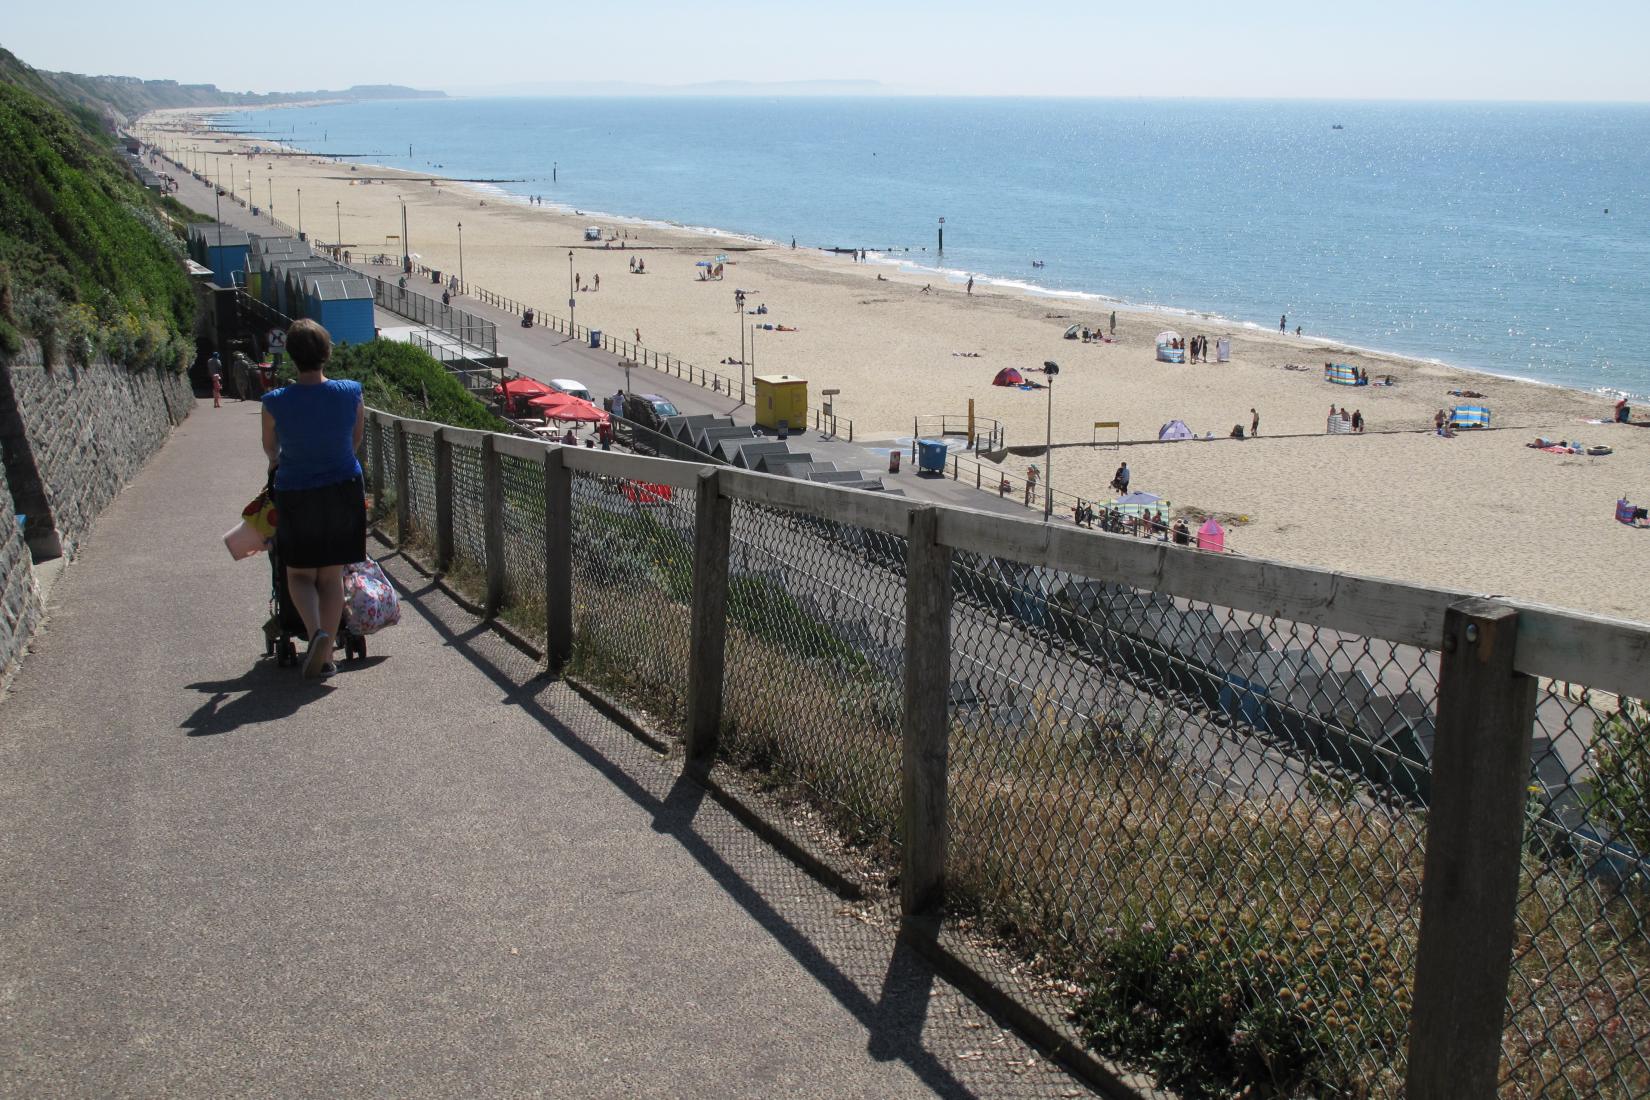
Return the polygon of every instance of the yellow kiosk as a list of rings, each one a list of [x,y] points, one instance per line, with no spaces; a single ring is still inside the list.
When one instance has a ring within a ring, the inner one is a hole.
[[[755,419],[758,426],[778,431],[782,420],[790,430],[805,430],[807,426],[807,379],[784,374],[754,376],[755,394]]]

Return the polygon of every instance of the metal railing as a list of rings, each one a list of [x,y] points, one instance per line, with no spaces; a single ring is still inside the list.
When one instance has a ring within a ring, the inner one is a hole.
[[[1004,425],[995,418],[962,414],[930,414],[913,417],[913,438],[938,437],[957,435],[963,436],[967,441],[968,449],[974,451],[994,451],[1004,448],[1006,435]]]
[[[418,294],[398,282],[371,275],[365,276],[373,286],[375,304],[420,324],[449,334],[462,342],[476,347],[489,356],[497,355],[497,325],[433,298]]]
[[[432,546],[439,565],[466,558],[485,579],[486,610],[528,620],[553,662],[638,702],[682,739],[688,773],[703,778],[717,760],[773,770],[844,831],[892,854],[903,915],[924,948],[979,962],[958,927],[992,928],[1026,958],[1012,991],[1105,1057],[1145,1069],[1182,1093],[1342,1096],[1643,1096],[1650,1088],[1650,953],[1645,934],[1650,808],[1650,627],[1447,591],[1245,559],[700,464],[567,448],[371,413],[368,452],[374,499],[393,508],[399,540]]]

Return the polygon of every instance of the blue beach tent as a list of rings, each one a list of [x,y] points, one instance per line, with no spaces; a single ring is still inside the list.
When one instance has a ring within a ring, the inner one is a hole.
[[[1449,418],[1449,425],[1453,428],[1463,429],[1468,428],[1489,428],[1492,414],[1487,406],[1475,405],[1464,405],[1452,408]]]

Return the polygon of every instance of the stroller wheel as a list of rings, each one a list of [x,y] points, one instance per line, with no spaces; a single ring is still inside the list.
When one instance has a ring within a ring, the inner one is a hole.
[[[366,642],[364,636],[352,635],[347,643],[346,654],[347,658],[360,660],[366,658]]]
[[[280,646],[277,661],[279,667],[290,667],[296,664],[298,659],[296,644],[291,638],[284,638],[279,642]]]

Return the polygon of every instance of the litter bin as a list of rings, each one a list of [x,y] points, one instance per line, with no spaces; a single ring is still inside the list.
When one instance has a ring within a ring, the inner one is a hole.
[[[589,332],[589,347],[593,349],[597,349],[601,348],[602,334],[601,330],[590,329]]]
[[[789,429],[789,423],[787,419],[782,418],[778,420],[777,429],[777,439],[781,441],[787,440]]]
[[[441,272],[432,269],[430,273],[432,284],[439,284],[441,281]]]
[[[944,474],[947,456],[947,448],[943,441],[920,439],[916,441],[917,461],[919,473]]]
[[[902,452],[896,448],[889,451],[889,474],[895,474],[899,473]]]

